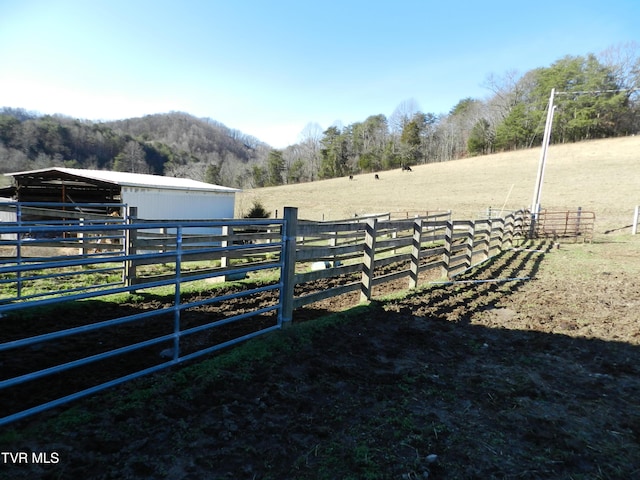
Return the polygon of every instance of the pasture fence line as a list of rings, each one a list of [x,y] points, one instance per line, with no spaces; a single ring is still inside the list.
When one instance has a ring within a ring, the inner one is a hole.
[[[4,327],[0,337],[0,362],[5,366],[0,376],[0,398],[10,399],[4,392],[19,391],[54,375],[68,375],[71,391],[51,392],[56,398],[29,397],[30,404],[4,409],[6,416],[0,419],[0,426],[119,384],[210,353],[291,324],[297,308],[353,292],[354,302],[370,300],[381,285],[394,281],[393,289],[416,288],[435,278],[452,278],[526,239],[530,212],[517,210],[502,217],[473,220],[453,220],[438,213],[407,219],[373,216],[360,221],[314,222],[298,219],[298,209],[287,206],[282,219],[144,220],[138,218],[131,206],[122,217],[62,216],[48,222],[43,219],[0,223],[0,247],[22,250],[21,255],[0,257],[0,315]],[[45,326],[29,319],[34,307],[58,307],[69,301],[81,305],[115,294],[143,294],[161,286],[174,290],[168,303],[153,309],[126,310],[109,319],[52,318]],[[224,280],[268,273],[267,282],[250,282],[233,290],[207,290],[206,296],[190,297],[185,286],[196,281]],[[254,304],[248,310],[224,312],[224,303],[239,300]],[[112,371],[102,365],[117,358],[134,369]],[[76,377],[86,379],[89,368],[92,385],[75,385],[75,371],[86,372]],[[42,365],[26,372],[21,360],[35,357],[28,365]]]

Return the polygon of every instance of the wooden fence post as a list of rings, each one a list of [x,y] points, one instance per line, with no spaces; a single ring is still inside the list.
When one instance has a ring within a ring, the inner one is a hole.
[[[336,232],[329,232],[329,236],[330,234],[331,236],[328,241],[328,245],[330,248],[333,247],[337,247],[339,242],[338,243],[338,238],[339,234],[336,230]],[[335,254],[331,257],[333,258],[333,262],[335,262]]]
[[[418,286],[419,269],[420,265],[421,242],[423,223],[422,219],[416,219],[413,224],[413,230],[412,249],[411,256],[410,275],[409,288],[413,289]]]
[[[125,256],[136,255],[137,234],[137,230],[130,228],[126,228],[125,237]],[[125,286],[129,287],[134,284],[136,277],[136,265],[134,260],[129,259],[125,261],[124,275],[125,277]],[[137,207],[129,206],[128,209],[126,221],[127,225],[133,224],[137,219]]]
[[[451,220],[447,220],[445,229],[444,242],[444,250],[442,259],[442,263],[441,276],[444,277],[449,278],[449,267],[451,255],[451,251],[453,232],[453,224]]]
[[[514,219],[514,215],[515,214],[511,213],[504,218],[504,224],[503,228],[504,228],[502,240],[502,249],[503,251],[508,243],[509,248],[513,247],[513,235]]]
[[[369,218],[366,223],[366,229],[363,260],[362,271],[361,290],[361,294],[360,298],[361,302],[370,301],[372,294],[372,283],[374,274],[375,262],[375,255],[377,228],[377,218]]]
[[[470,222],[468,233],[468,238],[467,245],[468,259],[465,263],[465,269],[470,268],[473,264],[473,256],[475,237],[475,219]]]
[[[501,253],[503,249],[504,238],[505,226],[505,219],[506,218],[502,217],[498,219],[497,220],[499,226],[497,227],[498,235],[494,255],[497,254]]]
[[[636,235],[637,234],[638,226],[638,217],[640,213],[640,206],[636,204],[634,211],[634,215],[632,225],[632,235]]]
[[[486,243],[486,245],[484,249],[484,259],[482,260],[487,260],[491,255],[491,249],[492,225],[492,220],[488,218],[487,225],[488,233],[485,233]]]
[[[282,285],[282,294],[279,323],[283,328],[291,325],[293,313],[293,307],[295,280],[296,250],[297,216],[299,211],[294,207],[284,207],[284,222],[282,236],[282,240],[284,244],[282,248],[283,264],[281,273]]]

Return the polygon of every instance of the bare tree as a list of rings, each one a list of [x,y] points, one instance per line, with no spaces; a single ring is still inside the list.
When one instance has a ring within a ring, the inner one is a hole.
[[[114,160],[114,167],[116,170],[134,173],[146,173],[144,174],[152,173],[146,161],[146,155],[143,149],[137,141],[128,141],[125,145],[120,154],[118,154]]]
[[[408,122],[413,118],[415,114],[421,111],[418,103],[415,99],[411,98],[401,102],[395,109],[389,118],[389,125],[392,135],[399,136]]]
[[[640,43],[633,41],[629,42],[623,43],[610,47],[599,54],[599,61],[612,71],[616,81],[620,87],[629,91],[628,96],[637,95],[640,88]]]
[[[299,135],[301,151],[301,158],[307,163],[311,181],[315,180],[317,177],[320,161],[320,155],[321,141],[323,137],[323,131],[320,125],[315,122],[309,122]]]

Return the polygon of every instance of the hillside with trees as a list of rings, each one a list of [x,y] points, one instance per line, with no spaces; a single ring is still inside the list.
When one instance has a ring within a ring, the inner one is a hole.
[[[640,46],[633,42],[612,47],[597,55],[563,57],[548,67],[537,68],[521,75],[513,71],[486,77],[484,85],[490,93],[485,99],[463,98],[447,114],[425,113],[414,99],[403,100],[390,116],[376,114],[347,126],[333,125],[324,130],[318,124],[309,123],[301,133],[299,142],[279,151],[255,138],[210,119],[200,119],[184,113],[174,112],[110,122],[94,122],[57,115],[42,116],[19,109],[3,108],[0,112],[0,173],[58,166],[116,170],[184,177],[241,188],[252,188],[304,182],[498,152],[529,148],[541,142],[551,88],[557,91],[552,144],[631,135],[640,131]]]
[[[541,144],[550,92],[552,88],[557,91],[552,143],[564,143],[637,134],[640,129],[640,44],[630,43],[612,47],[598,55],[567,56],[558,60],[548,67],[535,69],[520,75],[512,70],[501,76],[489,75],[483,83],[490,93],[486,99],[463,98],[447,114],[425,113],[413,99],[402,101],[388,119],[383,115],[372,115],[363,121],[342,127],[334,125],[323,131],[316,125],[310,123],[302,134],[303,139],[299,144],[288,147],[283,153],[285,168],[284,182],[307,181],[388,169],[533,147]]]
[[[245,179],[251,164],[259,161],[260,156],[268,154],[268,146],[254,138],[231,129],[210,119],[199,119],[184,113],[174,112],[112,122],[94,122],[75,119],[60,115],[42,116],[19,109],[3,108],[0,112],[0,162],[2,173],[59,166],[147,173],[189,178],[231,186],[246,186]]]

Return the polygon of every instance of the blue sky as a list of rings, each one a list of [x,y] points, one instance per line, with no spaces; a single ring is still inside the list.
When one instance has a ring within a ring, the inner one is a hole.
[[[346,125],[380,113],[389,117],[400,103],[414,100],[425,113],[447,113],[460,100],[467,97],[483,99],[491,93],[482,85],[489,74],[502,75],[511,69],[523,73],[536,67],[546,67],[566,55],[597,54],[609,47],[632,41],[640,42],[640,3],[636,0],[517,1],[347,0],[301,1],[267,0],[0,0],[0,106],[19,107],[45,114],[59,113],[83,119],[110,120],[174,111],[212,118],[279,148],[295,143],[306,125],[313,121],[324,129],[335,123]]]

